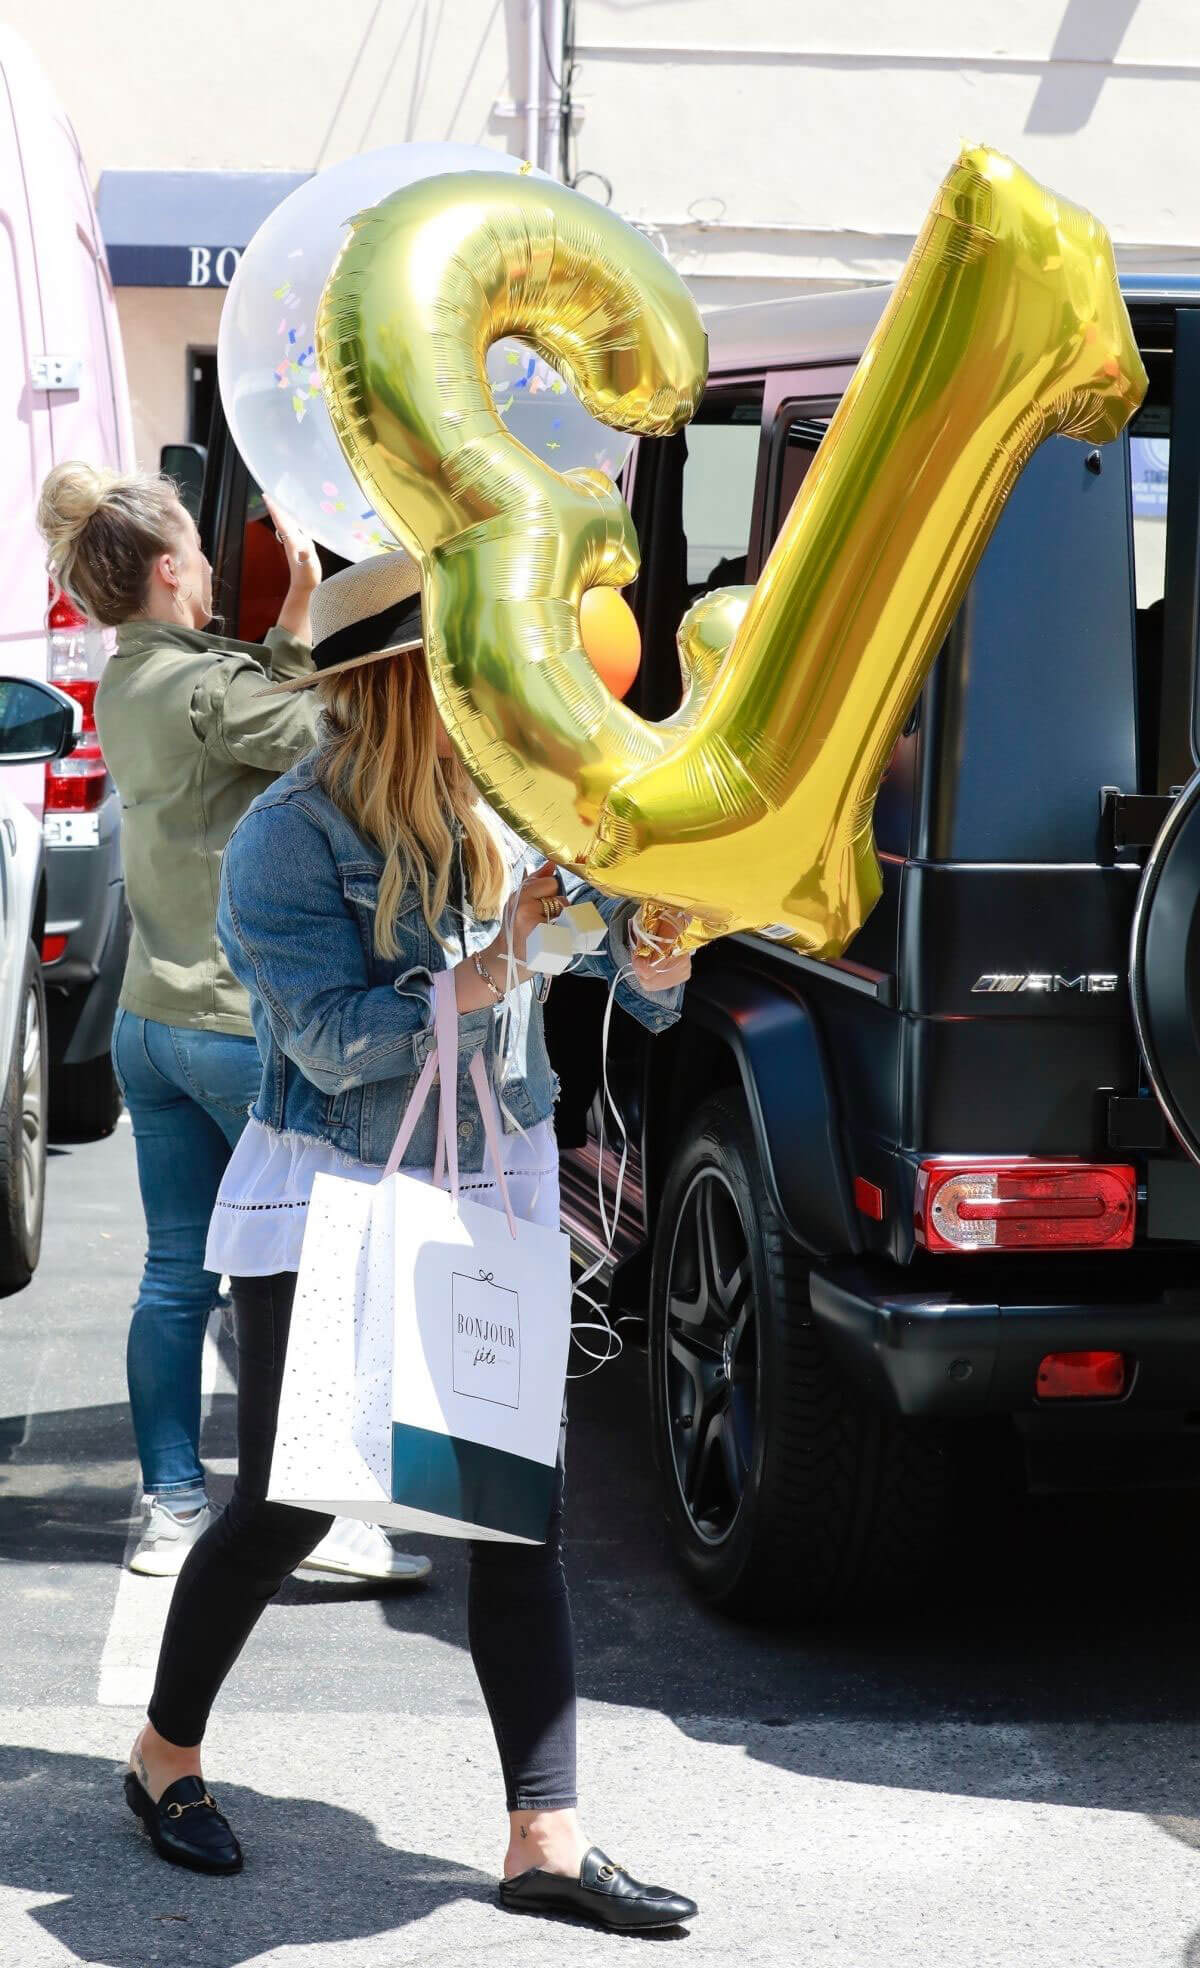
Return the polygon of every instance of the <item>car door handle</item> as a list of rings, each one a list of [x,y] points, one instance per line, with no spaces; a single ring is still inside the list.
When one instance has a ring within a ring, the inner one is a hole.
[[[14,823],[11,819],[6,817],[3,822],[9,845],[10,851],[15,855],[17,848],[17,831]]]

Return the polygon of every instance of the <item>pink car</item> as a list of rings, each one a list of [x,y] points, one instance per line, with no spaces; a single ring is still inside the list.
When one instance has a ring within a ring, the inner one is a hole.
[[[0,669],[52,682],[78,700],[83,712],[82,742],[70,756],[6,773],[5,787],[40,823],[45,841],[45,899],[38,932],[47,996],[52,1103],[58,1125],[75,1134],[103,1134],[116,1124],[119,1102],[109,1057],[110,1035],[126,950],[127,930],[120,846],[120,802],[97,743],[91,711],[108,644],[65,599],[51,596],[34,515],[41,482],[53,464],[75,457],[124,469],[134,462],[127,385],[113,292],[83,159],[70,122],[29,48],[11,30],[0,28],[0,362],[8,423],[0,435]]]

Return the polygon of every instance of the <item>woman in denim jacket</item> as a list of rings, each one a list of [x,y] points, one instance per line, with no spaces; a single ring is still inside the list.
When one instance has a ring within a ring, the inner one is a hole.
[[[569,896],[591,898],[608,921],[608,946],[579,967],[614,980],[623,1006],[653,1031],[676,1019],[688,960],[662,962],[633,952],[628,939],[634,905],[602,897],[546,865],[482,808],[439,720],[421,652],[419,578],[399,552],[360,564],[324,583],[313,601],[318,696],[325,714],[317,749],[253,804],[226,849],[218,921],[233,970],[247,987],[264,1067],[261,1096],[223,1181],[210,1235],[208,1261],[232,1276],[239,1359],[239,1468],[231,1504],[187,1559],[171,1606],[148,1720],[134,1747],[126,1793],[163,1857],[211,1871],[237,1871],[241,1848],[202,1783],[199,1746],[214,1698],[268,1600],[329,1526],[326,1516],[265,1501],[306,1205],[316,1173],[335,1169],[378,1180],[431,1047],[433,973],[452,968],[459,1015],[459,1167],[475,1201],[499,1202],[477,1103],[466,1082],[471,1059],[482,1050],[505,1118],[501,1153],[514,1210],[557,1226],[557,1161],[552,1116],[556,1086],[545,1050],[539,995],[521,963],[529,933]],[[562,1455],[545,1545],[472,1544],[468,1637],[500,1752],[510,1824],[500,1899],[514,1910],[567,1912],[627,1930],[671,1925],[697,1911],[686,1897],[640,1883],[586,1841],[576,1816],[574,1644],[562,1558]],[[432,1180],[435,1116],[428,1111],[407,1148],[405,1171]],[[519,979],[510,995],[507,955],[510,934]]]

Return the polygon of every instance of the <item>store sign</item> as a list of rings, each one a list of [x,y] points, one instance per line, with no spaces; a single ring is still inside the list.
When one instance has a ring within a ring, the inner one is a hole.
[[[174,245],[108,245],[108,256],[112,280],[116,286],[145,286],[227,289],[237,268],[243,248],[232,244],[212,245],[195,243]]]
[[[187,285],[194,287],[216,285],[227,288],[231,281],[240,259],[240,250],[232,245],[215,250],[205,246],[194,245],[189,248],[190,260],[190,275]]]
[[[309,177],[309,173],[115,170],[101,173],[96,204],[114,285],[224,290],[230,286],[244,248],[269,214]]]

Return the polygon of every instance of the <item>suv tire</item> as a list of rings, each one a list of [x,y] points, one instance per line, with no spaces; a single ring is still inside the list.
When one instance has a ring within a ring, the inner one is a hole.
[[[934,1440],[860,1400],[837,1370],[810,1312],[805,1257],[785,1232],[769,1197],[745,1103],[724,1092],[705,1101],[691,1116],[663,1188],[653,1258],[649,1339],[650,1402],[655,1452],[671,1535],[684,1571],[703,1597],[733,1614],[749,1617],[828,1613],[848,1604],[900,1599],[917,1586],[939,1547],[947,1494],[945,1459]]]
[[[0,1293],[12,1293],[28,1284],[36,1268],[41,1246],[45,1191],[47,1086],[47,1027],[44,985],[39,951],[29,943],[22,983],[21,1010],[0,1111]]]
[[[116,1128],[122,1105],[121,1095],[112,1067],[111,1055],[107,1052],[79,1065],[57,1065],[54,1070],[51,1103],[51,1122],[56,1139],[77,1142],[107,1138]]]

